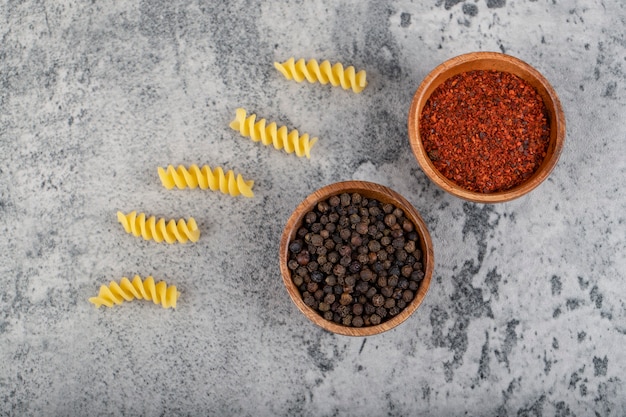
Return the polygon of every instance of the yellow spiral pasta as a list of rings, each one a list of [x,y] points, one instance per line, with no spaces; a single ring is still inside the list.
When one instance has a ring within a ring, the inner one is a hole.
[[[218,190],[225,194],[229,194],[233,196],[243,195],[247,197],[253,197],[252,187],[255,182],[244,180],[240,173],[236,177],[234,173],[231,169],[225,174],[221,167],[214,168],[213,171],[207,164],[200,168],[194,164],[188,169],[181,165],[176,168],[170,164],[166,169],[158,166],[158,173],[161,181],[164,187],[171,189],[175,186],[180,189],[188,187],[194,189],[199,186],[203,190],[210,189],[214,191]]]
[[[316,137],[309,139],[309,134],[304,134],[300,136],[297,130],[288,131],[287,126],[282,126],[278,129],[275,121],[266,126],[266,120],[262,119],[256,122],[256,115],[253,114],[246,118],[246,110],[239,107],[236,111],[236,117],[230,124],[231,128],[240,132],[243,137],[250,137],[255,143],[260,141],[267,146],[272,145],[278,150],[283,149],[290,154],[295,152],[298,157],[305,156],[310,159],[310,150],[317,141]]]
[[[127,233],[131,233],[137,237],[141,236],[146,240],[154,240],[159,243],[165,241],[171,244],[176,242],[185,243],[188,241],[196,242],[199,238],[200,232],[194,218],[190,218],[186,223],[184,219],[179,219],[178,224],[174,219],[167,222],[162,218],[157,221],[153,215],[147,219],[144,213],[137,214],[136,210],[126,215],[118,211],[117,216],[119,221],[122,225]]]
[[[98,296],[89,298],[89,300],[97,308],[103,305],[111,308],[115,304],[119,305],[124,301],[130,301],[134,299],[140,299],[151,300],[156,304],[160,304],[165,308],[176,308],[176,304],[179,294],[175,286],[169,286],[163,281],[156,284],[153,277],[149,276],[143,281],[137,274],[131,282],[128,278],[123,277],[119,284],[112,280],[109,286],[101,285]]]
[[[354,67],[350,66],[344,69],[343,65],[339,63],[332,64],[326,60],[319,64],[314,58],[306,62],[303,58],[296,61],[293,57],[282,63],[275,62],[273,66],[278,70],[289,80],[294,80],[301,83],[305,79],[311,83],[319,82],[324,85],[330,82],[334,86],[341,86],[344,90],[351,89],[356,93],[360,93],[367,85],[366,76],[366,72],[363,70],[356,72]]]

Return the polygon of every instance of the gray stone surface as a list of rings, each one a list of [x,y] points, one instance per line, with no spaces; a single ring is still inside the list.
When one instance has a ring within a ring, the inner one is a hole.
[[[626,303],[626,198],[622,187],[626,173],[626,3],[622,0],[485,0],[264,2],[236,1],[49,2],[27,0],[2,2],[0,11],[0,415],[238,415],[346,415],[621,416],[626,414]],[[277,260],[278,240],[289,214],[306,195],[325,184],[348,179],[364,179],[384,184],[405,195],[423,215],[435,241],[436,265],[431,288],[421,308],[404,324],[379,336],[355,339],[326,333],[309,322],[291,302],[283,286]],[[439,63],[463,52],[502,51],[528,61],[548,78],[560,96],[568,123],[566,147],[551,177],[528,196],[500,205],[472,205],[442,192],[423,175],[409,150],[406,121],[411,97],[424,76]],[[169,191],[160,186],[156,166],[195,163],[226,167],[255,180],[255,198],[245,199],[199,190]],[[320,138],[309,161],[241,138],[227,126],[238,106]],[[369,85],[360,95],[327,86],[287,82],[271,65],[290,56],[340,61],[367,70]],[[175,312],[141,301],[97,310],[87,301],[102,284],[135,274],[150,275],[176,285],[182,294]],[[203,231],[199,243],[186,245],[155,244],[126,235],[116,220],[116,211],[138,210],[164,218],[195,217]]]

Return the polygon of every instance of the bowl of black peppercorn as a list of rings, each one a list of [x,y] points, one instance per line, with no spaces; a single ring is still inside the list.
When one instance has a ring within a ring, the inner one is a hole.
[[[433,246],[427,227],[417,210],[400,194],[382,185],[363,181],[346,181],[328,185],[314,192],[298,205],[287,222],[281,238],[279,253],[281,274],[289,296],[300,311],[315,324],[330,332],[351,336],[370,336],[390,330],[405,321],[421,304],[429,288],[434,266]]]

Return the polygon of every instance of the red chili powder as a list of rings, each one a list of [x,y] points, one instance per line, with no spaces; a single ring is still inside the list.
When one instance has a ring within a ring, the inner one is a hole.
[[[536,171],[546,155],[550,136],[548,112],[540,95],[530,84],[513,74],[492,70],[465,72],[449,78],[435,90],[426,103],[420,117],[420,134],[427,154],[434,165],[445,177],[469,191],[484,193],[489,193],[507,190],[525,181]]]

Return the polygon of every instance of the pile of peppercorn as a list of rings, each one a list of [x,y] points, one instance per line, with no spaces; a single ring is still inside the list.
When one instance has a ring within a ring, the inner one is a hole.
[[[292,273],[292,280],[299,291],[305,304],[315,310],[327,320],[347,326],[360,327],[380,324],[399,314],[414,298],[424,276],[419,236],[413,223],[407,218],[402,210],[391,204],[364,197],[358,193],[343,193],[318,203],[312,210],[306,213],[294,239],[290,242],[288,267]]]

